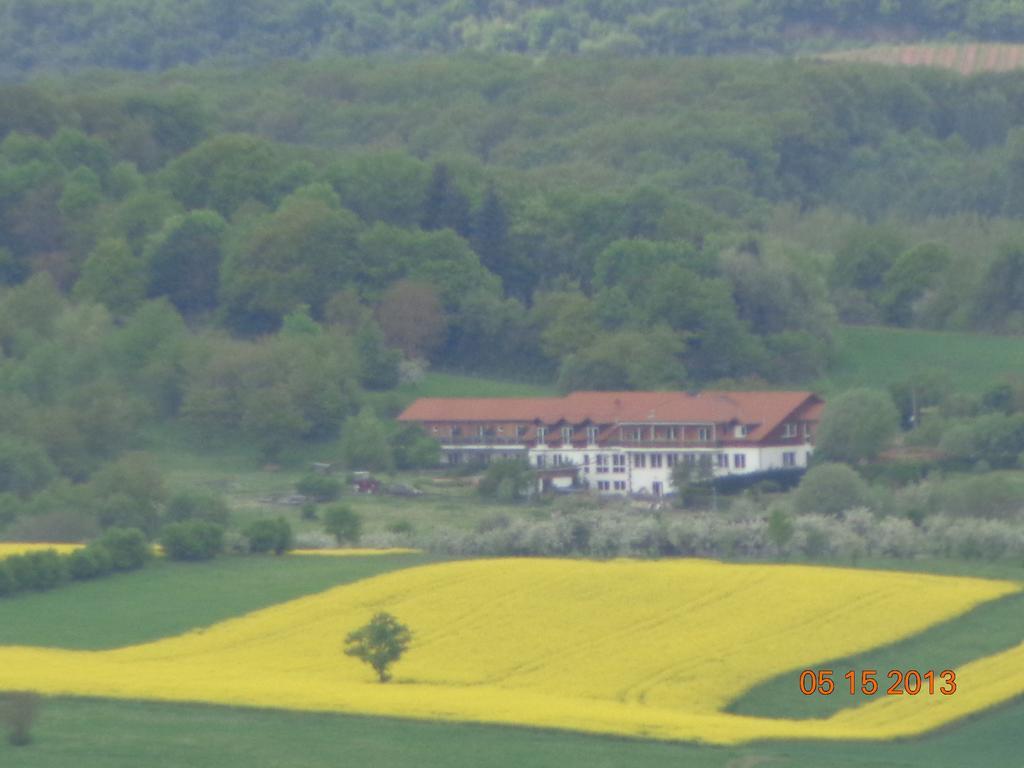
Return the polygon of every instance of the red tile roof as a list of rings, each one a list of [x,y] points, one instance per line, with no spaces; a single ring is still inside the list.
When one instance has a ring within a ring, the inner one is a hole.
[[[800,408],[799,418],[817,420],[823,401],[809,391],[755,391],[741,392],[709,391],[693,394],[682,392],[600,392],[584,391],[572,393],[562,398],[421,398],[408,407],[398,418],[404,421],[435,422],[447,421],[524,422],[538,420],[546,424],[554,424],[560,421],[577,424],[589,421],[598,424],[639,423],[740,423],[754,426],[747,437],[755,441],[763,438]]]

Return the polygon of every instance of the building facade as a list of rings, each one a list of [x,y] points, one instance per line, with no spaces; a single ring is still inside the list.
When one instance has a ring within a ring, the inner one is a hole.
[[[564,487],[575,482],[600,493],[662,495],[672,492],[672,470],[681,463],[692,467],[696,476],[708,477],[760,472],[775,469],[806,468],[813,446],[814,435],[824,402],[812,392],[715,392],[696,393],[676,392],[575,392],[560,398],[421,398],[399,415],[401,421],[418,423],[441,444],[446,464],[521,457],[551,479],[551,487]]]

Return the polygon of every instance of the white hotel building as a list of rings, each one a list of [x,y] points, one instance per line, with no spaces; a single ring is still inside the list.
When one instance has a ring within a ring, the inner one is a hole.
[[[575,392],[560,398],[421,398],[399,415],[401,421],[418,423],[441,444],[446,464],[514,457],[525,459],[540,472],[547,486],[561,487],[577,483],[601,493],[662,495],[672,491],[672,468],[679,463],[710,466],[715,476],[755,473],[773,469],[806,468],[813,446],[814,434],[824,403],[812,392],[778,391],[711,391],[695,394],[680,392]]]

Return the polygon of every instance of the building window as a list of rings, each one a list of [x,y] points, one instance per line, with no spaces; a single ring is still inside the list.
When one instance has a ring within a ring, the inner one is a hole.
[[[671,454],[666,454],[666,460],[667,466],[672,467],[676,467],[679,463],[679,454]]]
[[[646,465],[646,456],[643,454],[633,454],[633,466],[636,468],[644,468]]]
[[[527,429],[524,425],[517,425],[516,428],[516,438],[521,439],[525,436]]]
[[[701,442],[707,442],[710,438],[710,431],[707,427],[702,427],[697,429],[697,440]]]
[[[677,438],[677,431],[676,427],[667,427],[666,430],[666,439],[669,441],[675,441]]]
[[[650,456],[650,466],[653,468],[661,468],[663,458],[662,454],[658,453],[652,453]]]
[[[483,426],[479,426],[478,429],[478,435],[481,439],[482,438],[486,437],[487,433],[487,429]]]
[[[797,436],[797,425],[792,422],[784,424],[783,437],[789,438]]]
[[[697,454],[693,453],[685,453],[684,456],[684,461],[687,466],[695,466],[697,463]]]
[[[741,424],[737,424],[734,431],[734,436],[737,438],[743,438],[747,436],[748,431],[746,426]]]
[[[652,492],[654,496],[659,497],[663,495],[663,483],[656,481],[652,483]]]
[[[720,453],[715,455],[715,463],[717,467],[722,468],[728,468],[728,458],[727,454]]]
[[[601,454],[595,455],[595,462],[597,469],[597,473],[608,473],[608,465],[607,456]]]
[[[796,466],[796,452],[784,452],[782,456],[783,460],[783,467],[792,467]]]
[[[546,438],[546,431],[547,431],[545,427],[537,427],[537,442],[544,442]]]
[[[734,468],[739,469],[745,469],[746,465],[746,458],[744,454],[733,454],[733,464]]]
[[[536,458],[536,466],[540,468],[544,467],[546,463],[546,457],[543,455],[538,455]]]
[[[599,429],[596,427],[587,427],[586,431],[588,444],[593,445],[597,443]]]
[[[607,491],[610,489],[610,485],[609,481],[598,481],[597,485],[599,491]]]
[[[811,426],[810,422],[803,422],[803,433],[804,437],[810,437],[811,433]]]
[[[561,435],[563,444],[570,444],[572,441],[573,431],[572,427],[561,427]]]
[[[618,454],[612,456],[613,473],[623,473],[626,469],[626,455]]]
[[[632,439],[637,442],[643,441],[643,428],[634,428],[632,431]]]
[[[614,490],[618,491],[622,491],[626,490],[626,485],[625,481],[614,481]]]

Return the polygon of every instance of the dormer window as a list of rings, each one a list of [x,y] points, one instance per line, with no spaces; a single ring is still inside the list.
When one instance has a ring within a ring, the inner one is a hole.
[[[597,443],[598,435],[599,431],[598,427],[587,427],[586,431],[588,444],[593,445]]]
[[[734,432],[734,436],[737,438],[744,438],[748,435],[748,430],[746,426],[742,424],[736,424]]]
[[[677,438],[677,432],[676,427],[672,426],[666,428],[666,439],[669,441],[675,441]]]
[[[572,442],[573,431],[572,427],[561,427],[561,435],[563,444],[568,444]]]
[[[697,440],[700,442],[707,442],[710,438],[710,428],[702,427],[697,429]]]
[[[633,439],[638,442],[643,440],[643,428],[635,428],[633,431]]]
[[[783,431],[783,437],[788,438],[797,436],[797,424],[790,422],[784,424]]]
[[[537,442],[541,442],[545,441],[546,437],[546,431],[547,431],[545,427],[537,427]]]

